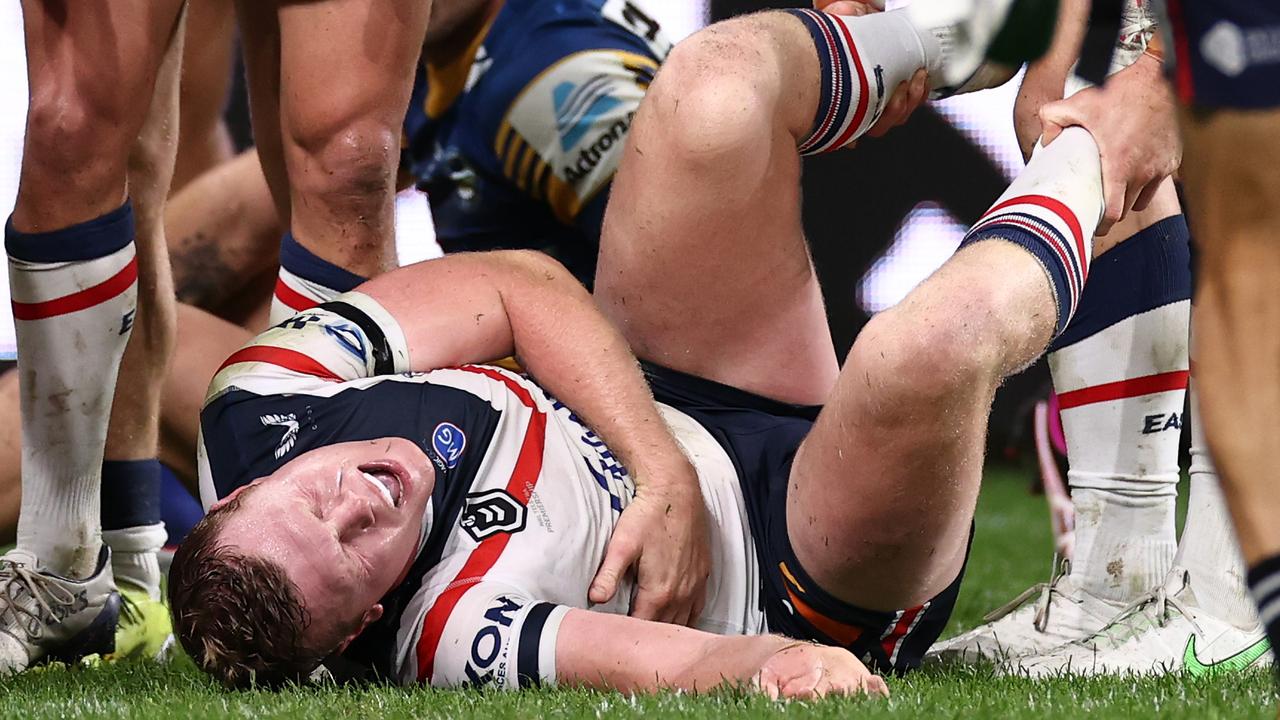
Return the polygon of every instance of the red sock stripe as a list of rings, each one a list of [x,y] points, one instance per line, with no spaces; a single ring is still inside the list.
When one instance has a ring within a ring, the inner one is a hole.
[[[12,301],[12,314],[16,320],[29,321],[39,320],[84,310],[112,299],[127,291],[137,280],[137,263],[136,256],[113,276],[98,284],[77,292],[47,301],[28,303]]]
[[[1181,370],[1128,379],[1080,389],[1059,394],[1059,408],[1065,410],[1086,405],[1152,394],[1186,389],[1190,371]]]
[[[1067,275],[1070,285],[1069,289],[1073,308],[1078,299],[1081,292],[1078,276],[1074,269],[1078,266],[1070,260],[1069,248],[1062,247],[1061,241],[1045,232],[1034,224],[1013,216],[998,216],[985,221],[974,227],[974,231],[985,230],[990,224],[1008,224],[1022,229],[1035,235],[1044,241],[1055,253],[1067,269]]]
[[[472,552],[445,592],[438,597],[425,616],[416,650],[418,665],[417,681],[430,683],[434,672],[434,661],[444,629],[453,610],[468,590],[481,581],[497,562],[512,537],[507,533],[499,533],[483,540]],[[546,415],[537,409],[531,394],[516,381],[495,370],[483,367],[465,366],[457,369],[464,371],[481,374],[504,383],[525,405],[533,410],[519,454],[505,490],[522,503],[528,502],[540,476],[545,443]]]
[[[300,311],[312,308],[321,303],[300,293],[285,283],[284,279],[278,277],[274,292],[275,297],[288,307],[296,311]]]
[[[236,363],[249,362],[260,362],[275,365],[299,373],[339,382],[343,379],[309,356],[295,350],[263,345],[254,345],[237,350],[219,367],[218,372]]]
[[[845,89],[843,82],[844,78],[837,67],[833,67],[832,90],[832,95],[827,114],[818,130],[798,148],[798,152],[806,152],[816,145],[829,132],[838,115],[839,108]],[[813,17],[814,22],[822,32],[834,65],[842,54],[839,44],[827,22],[816,12],[811,10],[801,11]]]
[[[1088,264],[1091,259],[1086,252],[1084,237],[1080,223],[1072,210],[1057,199],[1042,195],[1027,195],[1011,198],[998,204],[989,210],[989,214],[1009,206],[1017,204],[1029,204],[1038,206],[1055,214],[1065,223],[1070,230],[1075,241],[1078,260],[1082,279],[1087,280],[1088,270]]]
[[[859,90],[856,110],[852,121],[846,130],[829,149],[835,150],[842,147],[854,136],[865,116],[869,105],[869,87],[868,80],[857,50],[848,28],[844,23],[838,20],[832,20],[839,28],[847,44],[849,55],[853,61],[858,76]]]

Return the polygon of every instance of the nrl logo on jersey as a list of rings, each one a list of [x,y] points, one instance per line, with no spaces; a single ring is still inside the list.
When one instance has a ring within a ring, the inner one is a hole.
[[[471,493],[466,496],[465,505],[458,524],[477,542],[500,533],[514,534],[523,530],[526,525],[527,507],[506,490],[498,489],[490,491]]]
[[[275,459],[280,459],[290,451],[295,445],[299,431],[300,425],[294,413],[286,414],[268,414],[260,417],[260,421],[264,427],[276,426],[285,427],[285,431],[274,452]]]

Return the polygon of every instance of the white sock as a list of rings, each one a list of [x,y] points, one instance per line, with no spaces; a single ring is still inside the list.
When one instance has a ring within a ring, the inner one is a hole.
[[[1189,499],[1186,520],[1174,564],[1188,570],[1192,579],[1192,586],[1200,606],[1214,616],[1240,627],[1252,627],[1258,623],[1257,609],[1247,591],[1245,566],[1200,423],[1194,382],[1191,391],[1191,430],[1192,434]]]
[[[131,207],[127,203],[117,210],[85,223],[52,232],[21,233],[8,224],[6,236],[19,359],[23,437],[22,464],[22,493],[16,545],[35,554],[48,570],[73,577],[85,577],[94,571],[100,549],[100,477],[107,428],[118,368],[131,331],[136,302],[136,265]]]
[[[801,155],[813,155],[835,150],[852,143],[872,127],[879,118],[886,102],[900,83],[909,80],[915,72],[926,67],[930,57],[937,57],[936,41],[931,34],[918,32],[902,11],[878,13],[860,17],[845,17],[809,10],[789,11],[804,23],[814,41],[819,59],[822,94],[811,135],[797,146]]]
[[[319,257],[305,248],[290,234],[285,234],[281,243],[279,276],[273,296],[268,322],[273,326],[283,322],[297,313],[328,301],[364,282],[364,278],[335,265]]]
[[[163,522],[152,525],[138,526],[116,530],[107,530],[102,533],[103,540],[112,550],[112,567],[117,584],[128,584],[145,591],[154,600],[161,600],[161,574],[157,554],[163,546],[167,536]]]
[[[1071,574],[1076,585],[1096,596],[1116,602],[1128,602],[1162,582],[1176,551],[1175,509],[1179,441],[1188,370],[1189,280],[1185,223],[1179,215],[1154,225],[1096,259],[1076,317],[1048,357],[1059,402],[1069,461],[1068,481],[1075,510],[1075,546]]]

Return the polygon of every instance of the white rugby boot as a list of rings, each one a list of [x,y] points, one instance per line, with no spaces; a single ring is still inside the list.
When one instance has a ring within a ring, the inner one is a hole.
[[[114,647],[121,602],[114,585],[109,548],[103,545],[94,574],[82,581],[64,578],[41,569],[37,559],[28,552],[16,548],[0,557],[0,675],[16,674],[43,660],[75,661],[87,655],[111,653]]]
[[[1130,604],[1114,619],[1093,636],[1064,645],[1041,656],[1016,659],[1001,666],[1002,672],[1039,677],[1064,675],[1137,674],[1160,674],[1182,672],[1195,676],[1236,671],[1252,666],[1269,667],[1274,663],[1266,635],[1256,621],[1251,627],[1240,627],[1208,614],[1198,605],[1188,570],[1175,567],[1164,584]]]
[[[935,644],[926,655],[926,662],[953,664],[999,663],[1018,658],[1042,654],[1072,641],[1091,636],[1106,625],[1125,606],[1095,596],[1076,586],[1068,572],[1069,563],[1055,561],[1055,572],[1049,583],[1037,584],[985,617],[986,623],[963,634]]]

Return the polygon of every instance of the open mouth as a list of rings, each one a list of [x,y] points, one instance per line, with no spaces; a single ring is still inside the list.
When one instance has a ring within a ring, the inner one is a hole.
[[[365,480],[369,482],[392,507],[400,507],[405,485],[403,468],[393,463],[387,462],[379,462],[362,465],[358,468]]]

